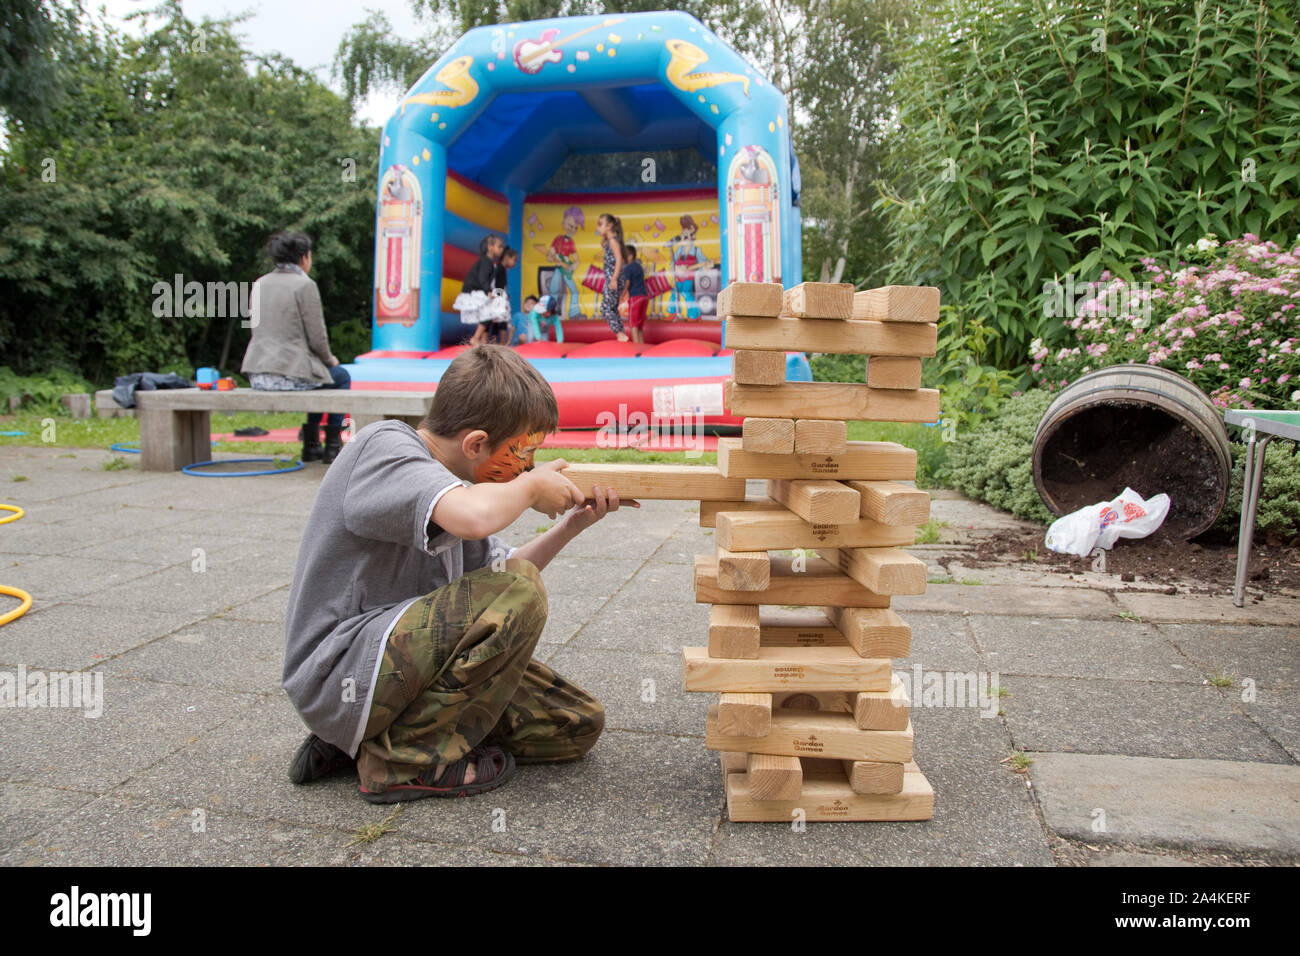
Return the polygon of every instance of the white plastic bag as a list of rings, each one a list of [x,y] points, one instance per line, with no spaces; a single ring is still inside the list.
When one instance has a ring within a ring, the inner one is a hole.
[[[1117,499],[1086,507],[1057,519],[1049,528],[1046,535],[1046,545],[1051,551],[1083,557],[1092,552],[1094,548],[1111,549],[1118,538],[1140,538],[1148,536],[1160,527],[1169,512],[1170,500],[1166,494],[1159,494],[1147,501],[1127,486]]]

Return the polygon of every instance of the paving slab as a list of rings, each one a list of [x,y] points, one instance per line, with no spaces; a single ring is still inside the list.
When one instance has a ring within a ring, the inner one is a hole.
[[[205,615],[222,612],[291,583],[292,568],[260,566],[254,559],[240,560],[232,551],[230,560],[218,560],[219,555],[209,553],[203,566],[191,564],[175,566],[134,578],[120,585],[105,587],[100,583],[97,590],[79,595],[85,602],[101,606],[109,613],[127,621],[138,609],[160,612],[183,608],[187,614]],[[60,558],[47,560],[66,562],[71,559]]]
[[[955,584],[929,584],[924,594],[893,597],[890,605],[905,617],[910,611],[956,611],[973,615],[1006,614],[1029,616],[1111,619],[1120,609],[1108,593],[1091,589],[1076,589],[1069,591],[1069,601],[1062,600],[1060,592],[1052,588],[999,585],[964,585]]]
[[[680,656],[681,647],[707,645],[709,606],[694,603],[693,569],[688,565],[664,562],[657,558],[642,565],[626,583],[583,624],[571,641],[573,647]],[[563,599],[562,592],[556,591],[557,597]]]
[[[684,691],[681,654],[655,654],[593,649],[572,644],[557,649],[546,658],[540,650],[537,656],[560,674],[597,698],[606,709],[606,728],[688,735],[703,738],[708,707],[718,699],[716,694]]]
[[[129,588],[134,582],[154,573],[148,565],[99,559],[74,558],[60,555],[41,555],[0,559],[0,572],[6,585],[27,591],[32,596],[34,608],[80,599],[90,594],[111,589]]]
[[[956,613],[948,614],[909,612],[901,615],[912,631],[911,656],[896,661],[896,669],[909,671],[918,666],[925,670],[933,669],[967,671],[985,669],[985,663],[972,639],[968,624],[971,619]]]
[[[31,611],[0,629],[0,663],[57,670],[82,670],[154,640],[202,617],[199,613],[161,613],[144,610],[131,611],[128,620],[105,613],[102,608],[72,603],[64,603],[47,606],[37,603]]]
[[[1048,825],[1063,836],[1094,842],[1118,842],[1300,856],[1300,766],[1214,760],[1172,760],[1129,756],[1056,753],[1039,753],[1029,771]]]
[[[4,743],[4,759],[0,763],[0,779],[21,783],[59,782],[61,786],[102,794],[233,716],[256,697],[226,691],[137,680],[109,675],[102,680],[103,711],[99,718],[85,716],[84,709],[0,707],[0,738]]]
[[[1300,626],[1284,627],[1267,627],[1233,624],[1166,623],[1158,627],[1183,654],[1200,666],[1202,677],[1212,677],[1222,675],[1232,676],[1238,683],[1248,678],[1259,688],[1289,689],[1300,699]]]
[[[132,677],[197,687],[266,694],[281,692],[285,640],[283,623],[255,622],[207,618],[102,663],[95,669],[104,672],[106,683],[117,677]]]
[[[1115,594],[1115,600],[1121,608],[1145,620],[1159,622],[1198,621],[1213,621],[1237,624],[1294,625],[1300,618],[1300,601],[1282,596],[1271,595],[1258,602],[1248,601],[1244,608],[1236,608],[1232,603],[1230,595],[1210,596],[1181,594],[1170,595],[1158,593],[1120,592]]]
[[[1177,684],[1059,678],[1003,676],[1000,683],[1011,695],[1002,702],[1017,750],[1036,752],[1112,753],[1139,756],[1257,761],[1263,763],[1288,763],[1292,758],[1274,742],[1243,712],[1245,704],[1234,703],[1215,687]]]
[[[988,666],[1004,674],[1013,674],[1201,684],[1202,675],[1155,625],[1117,619],[1095,620],[1032,618],[999,615],[973,615],[967,619]]]
[[[56,788],[44,783],[37,785],[7,783],[0,783],[0,854],[33,833],[46,829],[96,799],[98,794],[77,790]]]
[[[58,823],[28,837],[0,857],[0,866],[333,866],[372,865],[381,866],[524,865],[548,862],[514,854],[495,853],[474,847],[410,840],[389,832],[373,843],[349,846],[355,835],[342,830],[251,817],[210,809],[156,805],[114,796],[99,798]],[[376,819],[381,821],[392,809],[386,808]]]
[[[219,613],[219,617],[231,619],[277,623],[283,627],[286,618],[289,596],[289,587],[283,587],[252,600],[233,606],[230,611]]]

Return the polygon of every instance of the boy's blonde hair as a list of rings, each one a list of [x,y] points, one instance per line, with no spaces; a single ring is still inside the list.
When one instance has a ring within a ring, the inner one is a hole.
[[[454,437],[465,429],[483,429],[493,446],[522,433],[538,431],[549,433],[558,430],[558,408],[553,390],[536,369],[514,350],[501,345],[485,344],[470,348],[455,358],[439,381],[430,410],[420,425],[437,436]]]

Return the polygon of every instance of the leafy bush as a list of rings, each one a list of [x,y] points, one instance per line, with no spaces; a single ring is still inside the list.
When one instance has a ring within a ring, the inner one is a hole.
[[[950,445],[944,442],[944,431],[940,427],[914,423],[874,422],[853,421],[848,423],[848,438],[852,441],[886,441],[895,442],[916,450],[918,456],[915,480],[919,488],[930,488],[942,485],[941,478]]]
[[[1300,534],[1300,453],[1294,443],[1273,441],[1265,451],[1265,467],[1255,525],[1257,536],[1261,533],[1275,535],[1288,539]],[[1239,527],[1244,474],[1245,445],[1233,444],[1233,474],[1228,500],[1215,528],[1236,537]]]
[[[1052,517],[1039,497],[1033,483],[1032,470],[1032,448],[1035,431],[1053,396],[1040,389],[1007,399],[995,414],[957,435],[957,440],[949,444],[944,482],[971,497],[1008,511],[1019,517],[1047,523]]]
[[[811,356],[810,365],[814,381],[825,382],[838,382],[863,383],[866,379],[866,355],[818,353]]]
[[[1215,237],[1206,237],[1184,251],[1191,261],[1180,260],[1178,271],[1144,258],[1145,283],[1131,287],[1116,278],[1079,303],[1076,316],[1067,323],[1075,338],[1054,352],[1039,340],[1031,344],[1032,370],[1044,387],[1059,388],[1095,367],[1139,363],[1161,366],[1186,376],[1222,407],[1300,408],[1300,243],[1289,253],[1248,233],[1244,238],[1227,242],[1221,249]]]
[[[78,375],[65,370],[57,369],[40,376],[18,376],[7,366],[0,366],[0,412],[8,412],[10,398],[16,397],[20,399],[20,407],[25,411],[40,414],[66,414],[67,410],[58,400],[65,394],[93,392],[93,386]]]
[[[1157,250],[1178,248],[1212,231],[1223,237],[1251,232],[1283,243],[1300,228],[1300,170],[1294,145],[1300,137],[1300,42],[1295,5],[1243,0],[1139,0],[1118,5],[1065,0],[950,0],[931,5],[919,35],[897,37],[895,178],[879,200],[893,227],[891,281],[939,285],[947,300],[965,304],[1000,334],[992,359],[1000,368],[1019,365],[1034,337],[1054,346],[1065,334],[1061,322],[1040,309],[1043,282],[1068,273],[1089,281],[1105,269],[1130,280],[1129,264]]]

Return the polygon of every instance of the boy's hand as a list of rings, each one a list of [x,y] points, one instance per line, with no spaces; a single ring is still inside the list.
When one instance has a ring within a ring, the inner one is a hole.
[[[593,484],[592,496],[585,501],[582,506],[574,510],[566,517],[566,521],[576,532],[580,532],[602,518],[609,512],[616,511],[622,505],[640,508],[640,503],[632,498],[621,502],[614,488],[604,490]]]
[[[569,464],[563,459],[557,459],[539,464],[529,474],[534,486],[533,508],[553,519],[575,505],[582,505],[585,499],[582,492],[572,481],[560,472]]]

